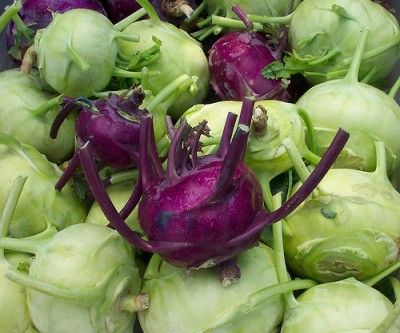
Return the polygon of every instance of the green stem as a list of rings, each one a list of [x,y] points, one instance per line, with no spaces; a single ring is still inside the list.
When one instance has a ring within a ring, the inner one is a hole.
[[[364,28],[361,33],[360,40],[359,40],[351,63],[350,68],[345,77],[345,79],[350,81],[351,82],[358,82],[358,76],[363,56],[364,52],[365,52],[366,42],[368,37],[368,33],[369,33],[368,29]]]
[[[224,17],[215,15],[212,15],[211,18],[212,24],[220,26],[234,29],[243,30],[247,29],[245,24],[242,21],[234,19]]]
[[[209,16],[201,21],[197,23],[197,27],[199,28],[203,28],[207,26],[212,23],[212,16],[213,15]]]
[[[253,308],[256,305],[268,298],[280,295],[296,290],[308,289],[313,287],[317,285],[316,281],[308,280],[303,280],[297,279],[299,280],[295,280],[277,284],[263,289],[251,295],[245,307]]]
[[[388,95],[394,99],[395,99],[396,95],[400,88],[400,76],[399,76],[394,84],[391,89]]]
[[[376,68],[371,69],[365,76],[364,76],[360,82],[368,84],[374,77],[375,76],[377,72]]]
[[[120,302],[119,303],[119,309],[123,311],[127,311],[131,313],[133,313],[145,310],[149,308],[149,298],[148,294],[140,294],[136,295],[127,295],[121,298]]]
[[[63,95],[60,95],[47,101],[39,106],[38,108],[30,110],[32,115],[39,118],[45,116],[47,113],[48,112],[53,109],[60,106],[60,105],[63,101]]]
[[[176,79],[170,83],[160,92],[144,106],[150,113],[152,113],[158,105],[162,103],[172,96],[172,94],[183,84],[189,81],[192,82],[192,78],[185,74],[183,74]]]
[[[305,159],[313,165],[317,165],[321,160],[321,157],[314,153],[308,149],[305,149],[303,153],[303,155],[304,159]]]
[[[392,326],[397,320],[400,316],[400,299],[397,299],[391,311],[379,326],[370,332],[373,333],[387,333]]]
[[[299,109],[299,114],[300,116],[303,120],[305,124],[307,131],[307,141],[308,147],[312,153],[317,154],[317,141],[314,127],[312,123],[312,121],[310,117],[306,111],[302,109]]]
[[[273,247],[275,254],[277,271],[279,282],[283,283],[290,281],[286,266],[284,250],[283,239],[283,219],[273,224]],[[299,306],[299,302],[295,298],[292,291],[288,291],[290,292],[284,294],[285,301],[289,309],[293,309]],[[281,193],[275,194],[272,199],[273,201],[273,209],[276,210],[281,207],[282,203],[282,197]]]
[[[3,30],[6,26],[13,18],[18,13],[22,6],[20,0],[16,1],[13,1],[15,2],[11,5],[5,7],[5,11],[3,13],[0,17],[0,32],[3,31]]]
[[[40,245],[41,242],[36,240],[18,239],[6,237],[0,239],[0,248],[17,251],[20,252],[25,252],[35,254],[38,252]]]
[[[115,31],[114,34],[114,38],[116,38],[127,41],[132,42],[139,42],[140,40],[140,36],[139,34],[120,32],[122,31]]]
[[[294,168],[296,171],[300,179],[303,183],[306,181],[310,174],[310,173],[302,158],[302,157],[299,152],[292,139],[290,138],[285,138],[282,143],[283,144],[290,159]]]
[[[396,263],[390,266],[372,278],[367,281],[363,282],[366,284],[372,287],[382,280],[386,278],[388,276],[393,273],[400,268],[400,262],[396,262]]]
[[[100,290],[93,288],[86,288],[85,290],[81,290],[73,288],[68,288],[54,285],[38,279],[32,277],[13,268],[11,268],[4,274],[7,278],[16,283],[24,286],[30,289],[32,289],[51,296],[56,296],[76,301],[85,305],[98,296]]]
[[[146,12],[149,15],[150,19],[153,23],[154,24],[161,24],[162,22],[158,16],[157,12],[156,11],[153,6],[152,6],[148,0],[136,0],[136,1]]]
[[[0,237],[2,238],[7,236],[9,231],[9,227],[12,221],[12,218],[16,208],[19,199],[23,188],[26,181],[27,177],[18,176],[14,181],[7,198],[0,222]],[[0,256],[4,257],[4,250],[3,247],[0,251]]]
[[[207,5],[206,0],[203,0],[201,4],[193,11],[189,18],[187,18],[183,21],[186,23],[190,23],[192,22],[199,17],[201,13],[205,10],[206,6]]]
[[[375,141],[376,161],[376,168],[374,172],[375,175],[382,179],[387,179],[387,157],[385,144],[381,141]]]
[[[115,67],[112,74],[116,77],[130,78],[137,79],[141,79],[142,77],[142,71],[138,72],[133,72],[125,70]],[[159,71],[150,71],[149,74],[149,76],[157,76],[161,74]]]
[[[113,185],[114,184],[122,182],[127,181],[137,180],[138,176],[138,170],[134,169],[136,170],[121,171],[116,173],[111,176],[110,181]]]
[[[249,14],[248,17],[253,23],[269,24],[288,25],[290,24],[293,14],[293,13],[290,14],[285,16],[277,17],[262,16]]]
[[[123,30],[131,24],[135,22],[147,14],[146,10],[143,8],[141,8],[124,19],[114,25],[114,28],[119,31],[121,31]]]
[[[78,52],[77,53],[73,47],[72,48],[71,42],[69,42],[66,49],[66,56],[74,63],[79,67],[82,72],[85,72],[89,69],[90,65]]]
[[[398,278],[392,277],[390,279],[395,296],[395,297],[397,301],[400,297],[400,282]]]
[[[257,178],[259,179],[262,189],[264,203],[268,211],[273,211],[274,208],[273,203],[273,198],[270,186],[271,176],[265,172],[257,172]]]
[[[217,26],[212,26],[206,31],[197,38],[199,41],[203,41],[204,40],[208,37],[213,34],[213,35],[217,35],[221,33],[223,29],[221,26],[215,25]]]
[[[33,43],[32,32],[32,30],[27,27],[18,14],[16,15],[14,15],[13,20],[17,28],[28,41],[31,45]]]

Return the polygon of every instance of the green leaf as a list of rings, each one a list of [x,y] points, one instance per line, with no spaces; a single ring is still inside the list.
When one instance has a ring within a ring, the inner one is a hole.
[[[283,78],[287,79],[290,78],[290,72],[286,69],[285,64],[280,61],[274,61],[263,69],[262,74],[266,79],[276,79]]]

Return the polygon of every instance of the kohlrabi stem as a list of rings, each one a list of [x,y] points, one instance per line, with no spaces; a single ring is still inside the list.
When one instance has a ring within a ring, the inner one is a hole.
[[[119,171],[113,174],[112,175],[110,179],[111,184],[114,184],[126,181],[136,180],[138,179],[139,171],[136,169],[132,169],[134,170],[129,170]]]
[[[164,88],[152,99],[148,103],[144,104],[144,106],[150,113],[154,112],[158,105],[164,102],[173,95],[180,86],[184,84],[189,82],[191,83],[193,82],[192,78],[188,75],[187,74],[183,74],[171,82]]]
[[[152,6],[148,0],[136,0],[137,3],[145,10],[153,24],[161,24],[162,22],[159,17],[156,11],[153,6]]]
[[[306,111],[302,109],[299,109],[298,114],[299,112],[299,115],[302,119],[303,120],[306,127],[307,132],[306,140],[307,138],[307,145],[309,149],[312,153],[317,154],[317,150],[318,148],[316,136],[314,127],[312,123],[312,121],[310,117]]]
[[[381,141],[375,141],[376,161],[376,168],[374,172],[379,178],[383,179],[387,179],[387,155],[386,148],[385,144]]]
[[[74,153],[74,154],[68,163],[68,165],[66,169],[65,169],[63,173],[57,181],[55,185],[55,189],[58,191],[61,191],[67,183],[72,177],[77,168],[80,166],[80,162],[79,157],[77,153]]]
[[[400,299],[400,282],[398,278],[392,277],[391,276],[390,280],[394,293],[396,300]]]
[[[48,283],[32,277],[25,273],[20,272],[14,268],[10,268],[5,274],[7,278],[16,283],[51,296],[57,296],[68,299],[78,301],[85,300],[84,304],[85,303],[90,303],[90,300],[96,299],[101,291],[97,288],[87,288],[79,290],[80,289],[62,287]]]
[[[375,276],[368,280],[364,282],[366,284],[372,287],[382,280],[389,276],[391,274],[398,270],[400,267],[400,262],[396,262]]]
[[[212,15],[211,17],[211,21],[214,26],[230,28],[241,30],[246,30],[247,28],[244,22],[240,20],[223,17],[222,16]],[[259,31],[262,30],[262,25],[253,22],[253,30]]]
[[[0,239],[0,248],[17,251],[20,252],[25,252],[34,254],[38,252],[39,246],[39,241],[36,240],[20,239],[5,237]]]
[[[137,79],[141,79],[143,74],[142,71],[138,72],[133,72],[121,69],[122,68],[115,67],[113,70],[112,75],[116,77],[130,78]],[[148,73],[150,77],[151,76],[157,76],[161,74],[159,71],[152,71]]]
[[[388,95],[394,99],[395,99],[396,95],[400,88],[400,76],[399,76],[394,84],[390,90],[388,94]]]
[[[273,248],[275,253],[277,273],[280,284],[281,283],[290,281],[286,266],[284,250],[283,239],[283,220],[281,220],[272,225],[273,231]],[[299,302],[295,298],[292,291],[284,294],[284,297],[288,308],[293,309],[299,306]],[[278,209],[282,204],[282,193],[277,193],[279,194],[274,195],[272,199],[273,210]]]
[[[64,105],[59,113],[58,113],[53,122],[50,131],[50,138],[55,139],[62,124],[69,115],[76,109],[80,108],[81,106],[77,103],[77,99],[73,99],[71,98],[65,97],[63,101]]]
[[[3,13],[0,17],[0,32],[3,31],[3,30],[6,26],[13,18],[19,11],[22,7],[21,1],[19,0],[17,0],[11,5],[5,7],[5,11]]]
[[[19,176],[14,181],[11,188],[7,198],[0,222],[0,237],[2,238],[7,236],[9,231],[9,227],[12,221],[12,218],[14,213],[20,196],[24,185],[26,181],[27,177],[23,177]],[[0,250],[0,256],[4,257],[4,250],[2,247]]]
[[[37,55],[35,45],[31,45],[25,52],[25,53],[23,56],[20,68],[21,73],[25,74],[29,74],[34,64],[35,64]]]
[[[304,159],[311,163],[312,165],[316,165],[320,162],[321,158],[321,157],[312,152],[307,148],[305,150],[304,148],[303,155]]]
[[[153,184],[157,180],[157,176],[154,168],[153,161],[150,155],[149,135],[151,118],[147,117],[142,119],[140,127],[140,157],[139,164],[141,172],[140,171],[141,183],[145,190]]]
[[[285,16],[278,17],[268,16],[262,16],[249,14],[248,16],[250,20],[254,23],[255,22],[262,24],[276,24],[289,25],[291,21],[293,14],[294,13],[292,13]]]
[[[241,7],[237,5],[233,5],[232,8],[232,10],[245,25],[248,30],[252,30],[254,26],[253,22],[250,20],[247,14]]]
[[[254,108],[255,100],[253,97],[245,97],[242,103],[242,108],[240,114],[239,121],[239,125],[243,125],[250,128],[252,116],[253,116],[253,112]]]
[[[285,138],[282,142],[291,161],[293,166],[301,181],[304,183],[310,175],[310,173],[302,158],[302,157],[299,152],[292,139],[290,138]]]
[[[19,32],[21,32],[23,36],[27,39],[30,44],[34,43],[33,42],[32,30],[27,27],[18,14],[16,15],[14,15],[13,20]]]
[[[114,27],[116,30],[121,31],[123,30],[131,24],[135,22],[147,14],[146,10],[143,8],[141,8],[124,19],[115,24]]]
[[[151,119],[150,123],[149,134],[148,132],[149,138],[148,137],[149,149],[149,153],[155,173],[158,179],[162,179],[164,175],[164,171],[159,157],[155,140],[154,125],[153,119]]]
[[[223,30],[223,28],[222,27],[217,25],[218,26],[213,26],[206,28],[206,31],[198,37],[196,38],[200,41],[201,41],[205,40],[208,37],[213,34],[214,35],[219,35]]]
[[[126,33],[119,31],[115,31],[114,34],[114,38],[116,38],[130,42],[139,42],[140,40],[140,35],[131,33]]]
[[[267,130],[268,120],[267,110],[261,105],[258,105],[254,110],[253,112],[251,124],[251,132],[253,136],[257,137],[261,137],[265,135]]]
[[[126,203],[119,213],[119,214],[123,220],[126,220],[135,208],[139,202],[141,198],[143,192],[143,188],[142,183],[140,176],[139,176],[138,180],[134,189],[134,190]]]
[[[252,308],[266,299],[293,291],[297,290],[308,289],[313,287],[317,285],[316,281],[308,280],[303,280],[297,279],[299,280],[294,280],[270,286],[258,291],[255,293],[249,296],[247,302],[242,306],[245,310],[247,305]]]
[[[353,82],[357,82],[359,81],[358,77],[361,64],[369,32],[367,28],[363,28],[361,32],[360,40],[358,42],[349,70],[345,77],[345,79],[350,81]]]
[[[49,111],[54,109],[60,106],[63,101],[64,95],[60,95],[47,101],[35,109],[30,110],[32,115],[39,118],[45,116]]]
[[[272,199],[273,197],[270,185],[271,177],[272,176],[267,173],[263,171],[261,172],[256,172],[257,176],[258,180],[259,179],[262,190],[264,203],[268,211],[270,211],[274,210],[273,207],[273,201]]]
[[[193,144],[191,155],[192,155],[192,164],[193,168],[196,168],[198,165],[198,152],[200,149],[200,139],[207,125],[207,121],[204,121],[198,126],[194,142],[194,146]]]
[[[223,131],[218,149],[217,153],[217,157],[224,158],[227,152],[229,147],[229,143],[231,142],[233,132],[235,127],[237,116],[236,114],[229,112],[226,119]]]
[[[207,3],[206,5],[206,0],[205,0],[191,13],[190,17],[185,19],[184,21],[185,23],[189,23],[193,21],[199,17],[201,13],[205,10]]]
[[[78,66],[81,71],[84,72],[88,71],[90,67],[90,65],[86,60],[86,59],[79,54],[73,47],[71,41],[69,41],[66,47],[65,56],[77,66]]]
[[[167,167],[168,178],[173,182],[180,178],[177,172],[177,157],[179,153],[179,150],[182,149],[182,143],[184,135],[189,128],[189,126],[185,119],[180,126],[175,134],[168,152],[168,156]]]
[[[149,308],[149,295],[144,293],[140,293],[142,294],[134,295],[126,295],[121,298],[119,304],[119,309],[122,311],[126,311],[132,313],[133,313],[145,310]]]
[[[400,299],[397,299],[391,311],[379,326],[372,330],[371,333],[387,333],[391,327],[395,324],[400,315]]]

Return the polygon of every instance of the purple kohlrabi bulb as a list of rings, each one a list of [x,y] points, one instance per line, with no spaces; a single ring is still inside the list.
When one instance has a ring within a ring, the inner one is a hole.
[[[280,80],[270,80],[263,77],[262,72],[263,68],[273,62],[278,58],[269,46],[266,39],[262,34],[255,32],[231,32],[218,39],[212,47],[209,53],[209,65],[211,76],[211,85],[222,100],[241,100],[247,96],[252,96],[258,99],[270,99],[274,98],[283,100],[287,100],[288,96],[284,86]]]

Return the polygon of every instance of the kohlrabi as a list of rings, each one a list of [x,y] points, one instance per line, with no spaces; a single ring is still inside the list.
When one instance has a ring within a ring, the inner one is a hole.
[[[112,24],[105,16],[95,11],[86,9],[74,9],[61,14],[55,14],[53,20],[49,26],[36,33],[34,46],[28,50],[21,67],[24,72],[28,71],[33,58],[37,57],[37,65],[41,76],[53,89],[70,97],[92,96],[101,91],[106,87],[112,76],[119,76],[137,78],[141,78],[141,73],[129,72],[116,67],[116,63],[118,52],[118,41],[123,39],[133,41],[139,40],[139,36],[135,34],[126,34],[119,31],[128,23],[124,21],[121,26]],[[144,15],[142,11],[127,18],[128,22],[133,21]]]
[[[287,310],[282,326],[281,333],[340,333],[344,332],[359,333],[394,333],[399,332],[400,328],[395,321],[399,318],[400,304],[399,299],[394,306],[388,298],[375,289],[352,278],[345,280],[323,284],[310,288],[297,298],[298,304],[293,308]]]
[[[0,73],[0,131],[4,132],[34,147],[41,153],[45,155],[52,162],[59,163],[69,158],[74,149],[75,141],[75,116],[68,117],[61,127],[57,138],[52,140],[49,136],[50,128],[60,109],[60,105],[63,100],[62,96],[55,96],[43,91],[43,86],[39,79],[32,73],[27,75],[16,70],[9,70]]]
[[[212,268],[188,271],[172,266],[156,255],[152,257],[144,277],[142,292],[148,293],[151,300],[151,305],[149,309],[139,313],[138,317],[144,333],[229,333],[258,332],[269,333],[276,332],[278,326],[282,320],[285,306],[277,275],[274,252],[267,246],[261,244],[241,254],[237,261],[241,269],[241,275],[240,280],[224,288]],[[301,281],[304,285],[297,288],[307,287],[311,281]]]
[[[82,223],[71,226],[46,238],[40,239],[25,239],[1,238],[0,247],[13,250],[31,253],[35,255],[28,273],[21,272],[15,269],[9,268],[6,273],[7,278],[27,288],[27,300],[30,314],[34,324],[41,333],[68,333],[72,332],[89,333],[109,333],[113,332],[132,333],[135,316],[131,313],[148,307],[147,295],[139,294],[141,281],[139,277],[132,250],[117,232],[107,227],[93,224]]]
[[[350,134],[350,139],[343,152],[336,163],[336,167],[353,168],[369,171],[375,170],[375,156],[374,141],[379,140],[385,144],[388,152],[388,172],[392,173],[400,158],[400,142],[399,138],[400,118],[400,108],[394,99],[396,92],[396,87],[387,95],[383,92],[365,83],[357,81],[361,58],[365,55],[364,48],[369,36],[376,38],[371,31],[365,30],[361,34],[361,38],[350,69],[345,78],[331,81],[315,86],[304,94],[297,103],[309,116],[314,126],[317,145],[319,154],[323,152],[335,133],[337,127],[344,127]]]
[[[151,71],[160,73],[160,75],[149,76],[146,80],[141,80],[141,85],[144,90],[149,90],[155,95],[165,88],[169,83],[184,74],[194,77],[196,81],[192,86],[190,90],[183,93],[173,105],[168,112],[176,118],[193,105],[203,101],[207,93],[209,82],[209,75],[208,62],[200,44],[186,33],[169,23],[161,21],[158,17],[154,9],[147,0],[139,0],[138,2],[145,8],[151,18],[135,22],[125,28],[122,32],[127,35],[140,35],[140,41],[134,43],[123,40],[119,42],[122,62],[121,66],[131,70],[136,69],[140,70],[144,65]],[[140,54],[146,54],[152,50],[154,51],[152,55],[147,58],[141,59]]]
[[[56,184],[56,188],[60,190],[72,176],[80,164],[78,151],[84,146],[91,151],[99,164],[119,170],[138,166],[140,157],[140,125],[143,118],[153,115],[155,140],[157,141],[167,132],[165,120],[168,109],[181,94],[186,92],[194,82],[188,75],[183,74],[165,87],[160,93],[155,96],[148,94],[147,98],[141,89],[129,89],[120,95],[110,94],[106,97],[92,101],[82,98],[73,99],[68,103],[55,120],[51,132],[51,137],[56,137],[58,129],[65,117],[77,107],[81,109],[77,119],[76,132],[77,150],[70,161],[62,177]]]
[[[0,188],[0,211],[3,211],[7,197],[7,193],[14,179],[18,176],[28,177],[24,191],[21,196],[12,222],[10,226],[10,235],[14,237],[24,237],[34,235],[41,232],[46,229],[49,224],[54,226],[59,230],[76,223],[80,223],[84,222],[86,214],[83,205],[69,186],[66,187],[64,192],[60,193],[54,190],[54,185],[62,173],[57,166],[49,162],[45,157],[32,147],[22,143],[4,133],[0,133],[0,163],[1,167],[0,182],[2,184]]]
[[[26,333],[32,324],[28,310],[26,298],[26,291],[24,287],[13,282],[6,278],[5,274],[13,265],[16,269],[23,267],[29,267],[30,259],[30,255],[15,253],[5,254],[4,249],[0,249],[0,331],[14,333]],[[8,236],[8,231],[13,213],[22,189],[26,178],[18,177],[14,182],[9,192],[8,198],[0,221],[0,234],[2,238]]]
[[[266,68],[264,73],[268,78],[287,76],[294,73],[301,73],[313,84],[344,76],[348,69],[362,34],[361,29],[368,29],[370,33],[366,41],[366,48],[362,58],[359,77],[366,79],[372,83],[377,83],[386,78],[399,59],[399,50],[400,34],[399,25],[395,17],[382,6],[369,0],[303,0],[288,19],[290,52],[284,59],[284,66],[280,63],[275,63]],[[273,18],[252,18],[257,22],[273,22]]]
[[[277,80],[271,80],[265,79],[261,73],[264,67],[276,60],[280,58],[279,51],[274,50],[268,45],[267,40],[263,34],[255,32],[232,32],[223,36],[214,43],[209,54],[209,65],[211,76],[211,83],[213,88],[220,98],[224,100],[241,100],[247,96],[253,96],[259,100],[273,99],[284,100],[288,100],[290,96],[286,91],[287,83]]]
[[[141,180],[137,184],[143,188],[139,209],[139,223],[149,240],[144,240],[128,227],[113,205],[97,172],[91,152],[85,146],[78,152],[89,185],[93,194],[113,227],[117,230],[131,243],[141,250],[158,253],[169,262],[182,267],[201,267],[217,264],[230,259],[256,244],[264,227],[280,219],[294,210],[313,190],[326,173],[348,138],[347,133],[340,129],[331,147],[303,186],[279,209],[269,214],[264,210],[260,184],[255,176],[243,162],[254,104],[254,99],[244,99],[238,127],[231,141],[231,137],[235,126],[235,114],[228,115],[217,153],[201,156],[197,153],[201,147],[200,139],[203,134],[207,134],[206,122],[202,122],[192,129],[184,120],[174,135],[168,154],[167,172],[163,170],[155,149],[154,134],[151,130],[151,118],[144,118],[141,123],[141,144],[139,171]]]
[[[322,282],[334,281],[350,277],[354,277],[360,280],[369,279],[394,263],[398,261],[399,253],[400,223],[400,195],[393,187],[386,175],[386,156],[385,145],[381,142],[376,142],[377,169],[373,172],[367,172],[349,169],[334,169],[330,170],[320,184],[317,191],[296,210],[286,218],[286,231],[284,235],[285,252],[289,266],[298,274]]]
[[[105,14],[102,4],[97,0],[23,0],[19,14],[13,17],[13,22],[10,23],[7,29],[7,46],[10,55],[17,59],[21,60],[23,55],[26,50],[33,42],[33,38],[38,29],[42,29],[48,26],[52,20],[54,13],[62,13],[75,8],[84,8],[94,10],[100,13]]]

